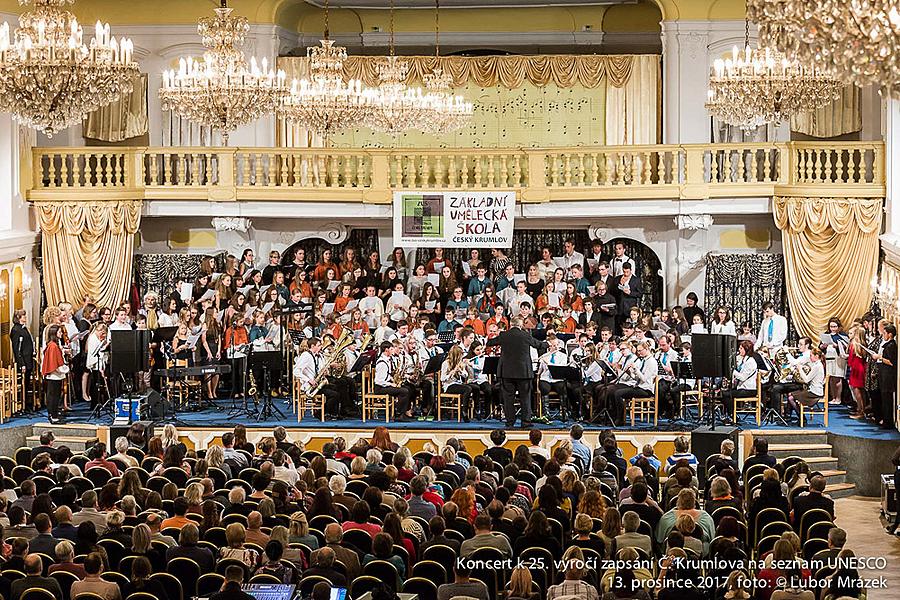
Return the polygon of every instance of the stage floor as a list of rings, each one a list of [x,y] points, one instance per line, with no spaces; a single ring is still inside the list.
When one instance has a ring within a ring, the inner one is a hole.
[[[320,421],[309,414],[299,423],[287,404],[280,402],[276,405],[284,413],[285,419],[278,416],[261,421],[245,416],[231,417],[231,401],[219,400],[219,409],[209,408],[198,411],[178,412],[174,419],[165,419],[182,427],[231,429],[237,424],[258,428],[267,428],[281,425],[287,427],[331,431],[354,430],[370,430],[376,426],[385,424],[383,420],[372,420],[348,419]],[[823,427],[822,418],[818,416],[807,425],[808,429],[826,430],[841,435],[879,440],[900,440],[900,432],[893,430],[884,430],[874,425],[849,418],[849,410],[842,406],[832,406],[829,410],[829,427]],[[446,432],[461,431],[486,431],[504,427],[504,423],[496,418],[466,423],[453,420],[393,422],[387,423],[391,430],[429,430]],[[639,422],[636,426],[615,427],[615,431],[656,432],[678,432],[689,431],[702,424],[688,420],[660,420],[657,425]],[[66,423],[107,426],[111,424],[111,418],[91,419],[91,412],[85,403],[77,404],[67,418]],[[749,417],[743,416],[738,425],[741,430],[765,430],[782,431],[797,430],[799,426],[763,425],[759,426]],[[10,425],[22,425],[44,423],[48,420],[45,412],[15,417],[7,421]],[[567,428],[571,424],[556,420],[548,424],[533,425],[544,430],[558,430]],[[583,423],[586,431],[598,431],[610,427]]]

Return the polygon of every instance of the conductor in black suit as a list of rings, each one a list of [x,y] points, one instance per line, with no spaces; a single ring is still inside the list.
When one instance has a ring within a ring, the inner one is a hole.
[[[549,348],[546,342],[536,340],[531,334],[523,329],[523,320],[519,317],[512,317],[510,321],[510,329],[487,341],[486,346],[500,346],[501,350],[496,374],[501,379],[501,394],[503,398],[506,426],[512,428],[515,424],[515,400],[517,391],[522,409],[522,427],[526,428],[531,426],[531,407],[533,382],[535,377],[530,350],[535,347],[540,355]]]

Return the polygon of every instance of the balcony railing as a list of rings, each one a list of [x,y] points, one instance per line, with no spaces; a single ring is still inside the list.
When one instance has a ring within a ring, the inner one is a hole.
[[[32,158],[33,176],[29,200],[115,199],[242,201],[252,200],[390,202],[392,190],[417,189],[516,189],[524,202],[653,198],[694,199],[782,195],[884,197],[884,150],[882,142],[806,142],[798,143],[726,144],[485,149],[197,148],[185,147],[155,148],[34,148]]]

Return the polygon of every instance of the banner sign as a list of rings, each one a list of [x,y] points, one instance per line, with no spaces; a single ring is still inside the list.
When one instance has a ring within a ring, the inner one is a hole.
[[[393,223],[394,245],[404,247],[458,247],[462,248],[481,247],[511,248],[512,244],[516,193],[512,191],[395,191],[393,198]]]

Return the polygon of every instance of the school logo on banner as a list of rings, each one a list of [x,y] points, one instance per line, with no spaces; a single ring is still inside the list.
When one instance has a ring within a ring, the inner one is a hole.
[[[399,191],[394,193],[393,212],[394,245],[409,247],[460,247],[465,248],[481,246],[511,248],[516,197],[513,191],[455,192],[409,192]]]

